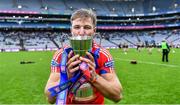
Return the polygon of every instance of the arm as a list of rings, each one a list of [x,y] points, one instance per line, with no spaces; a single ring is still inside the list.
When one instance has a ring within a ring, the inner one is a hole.
[[[50,95],[50,91],[49,93],[48,89],[54,86],[58,85],[60,80],[59,81],[60,77],[60,74],[55,72],[51,72],[51,73],[48,80],[44,91],[47,99],[49,103],[54,104],[56,100],[56,97],[51,97]]]
[[[96,81],[95,82],[91,81],[90,81],[93,86],[104,96],[115,102],[121,101],[120,100],[122,97],[122,87],[120,82],[114,70],[111,71],[113,72],[106,73],[101,75],[101,76],[97,74],[96,75],[95,69],[95,65],[93,56],[89,53],[87,52],[86,54],[88,55],[89,59],[84,58],[80,57],[80,61],[81,60],[87,63],[88,63],[89,69],[91,72],[92,78],[97,77]]]
[[[95,82],[91,83],[102,95],[111,100],[115,102],[117,102],[121,100],[122,98],[122,88],[121,84],[118,79],[114,71],[113,73],[111,73],[103,74],[102,76],[98,76]]]

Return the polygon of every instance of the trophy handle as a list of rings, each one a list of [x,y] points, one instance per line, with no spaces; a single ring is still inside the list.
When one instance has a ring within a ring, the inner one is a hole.
[[[62,49],[64,45],[65,42],[66,44],[68,41],[68,39],[70,35],[66,34],[62,34],[60,38],[60,44]]]
[[[95,36],[94,34],[93,39],[96,39],[96,41],[100,46],[101,46],[102,37],[100,33],[98,32],[99,33],[95,33]],[[99,43],[98,43],[98,39],[99,39]]]

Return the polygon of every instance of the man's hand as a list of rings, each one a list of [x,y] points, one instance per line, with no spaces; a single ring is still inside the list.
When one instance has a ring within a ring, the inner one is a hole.
[[[95,63],[93,56],[91,55],[91,53],[88,52],[86,52],[86,54],[88,58],[80,57],[80,59],[82,62],[85,62],[88,65],[88,71],[85,71],[86,73],[85,75],[89,76],[87,78],[90,82],[94,82],[97,77],[97,75],[95,71],[95,66],[96,66]],[[87,73],[87,72],[89,72]],[[90,73],[88,74],[88,73]],[[88,58],[89,58],[89,59]]]
[[[71,78],[74,72],[78,70],[79,70],[79,65],[81,62],[81,60],[79,60],[79,55],[74,55],[73,57],[73,51],[71,51],[68,55],[67,69],[69,78]]]
[[[80,59],[82,62],[86,62],[88,65],[89,66],[89,69],[90,71],[95,71],[95,67],[96,65],[95,65],[95,62],[93,56],[91,55],[91,53],[88,52],[86,52],[86,54],[88,58],[80,57]],[[88,59],[89,58],[89,59]]]

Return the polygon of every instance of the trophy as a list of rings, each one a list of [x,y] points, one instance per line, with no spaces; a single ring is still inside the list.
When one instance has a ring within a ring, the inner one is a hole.
[[[83,57],[87,56],[86,55],[86,52],[90,49],[92,48],[92,38],[94,37],[90,36],[74,36],[70,37],[70,42],[72,49],[73,47],[74,54],[78,54]],[[93,90],[93,89],[89,83],[85,83],[83,84],[82,84],[79,88],[76,93],[75,99],[82,99],[86,98],[88,99],[92,97],[94,95]],[[81,65],[80,67],[81,69],[81,66],[88,66],[86,65],[88,64],[84,63],[79,64]],[[85,67],[84,69],[82,69],[80,70],[84,71]]]
[[[73,48],[74,54],[79,54],[81,56],[85,56],[87,51],[92,48],[92,37],[90,36],[73,36],[69,38],[70,40],[71,47]]]

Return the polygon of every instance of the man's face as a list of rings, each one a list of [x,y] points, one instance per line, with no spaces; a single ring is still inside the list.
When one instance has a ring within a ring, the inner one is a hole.
[[[91,18],[81,19],[83,18],[78,18],[74,20],[73,19],[72,24],[71,31],[72,35],[78,35],[82,36],[87,35],[89,36],[94,35],[95,31],[95,26],[94,28],[93,22]]]

